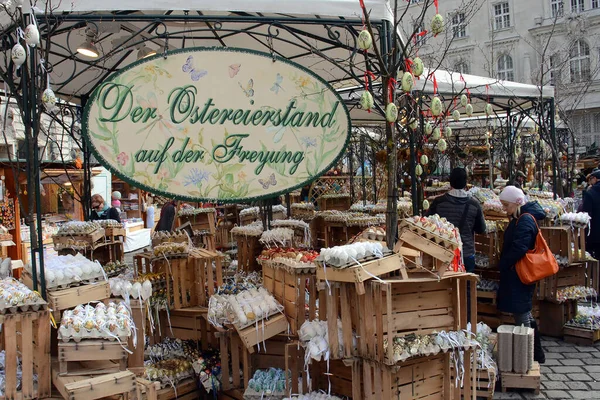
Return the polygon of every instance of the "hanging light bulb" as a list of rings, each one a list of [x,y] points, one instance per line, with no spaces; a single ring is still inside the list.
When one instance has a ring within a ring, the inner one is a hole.
[[[144,44],[143,46],[139,48],[137,55],[137,60],[138,60],[153,56],[157,54],[156,50],[151,49]]]
[[[77,52],[82,55],[87,57],[94,58],[99,58],[99,52],[95,44],[96,32],[92,29],[88,27],[85,32],[86,36],[85,40],[77,48]]]

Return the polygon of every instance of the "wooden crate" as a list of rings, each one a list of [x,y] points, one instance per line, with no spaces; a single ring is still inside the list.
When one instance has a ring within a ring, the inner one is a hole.
[[[331,387],[331,393],[340,396],[344,396],[356,400],[360,400],[362,397],[361,382],[362,384],[361,375],[362,373],[361,368],[363,363],[359,359],[338,360],[329,361],[329,367],[326,362],[313,362],[310,367],[310,376],[312,380],[312,390],[324,390],[326,394]],[[384,397],[368,397],[364,399],[384,399]],[[387,398],[392,399],[392,397]]]
[[[161,386],[159,382],[153,382],[138,377],[136,381],[139,393],[140,393],[139,400],[171,400],[175,399],[180,400],[194,400],[202,398],[202,391],[198,387],[197,383],[193,378],[186,379],[178,383],[175,388],[168,386],[161,389]]]
[[[536,395],[540,393],[540,367],[538,362],[534,362],[533,366],[529,372],[525,374],[510,373],[504,372],[501,373],[501,384],[502,392],[505,392],[509,389],[532,389]]]
[[[579,346],[593,346],[596,342],[600,341],[600,330],[595,330],[582,328],[573,326],[565,325],[563,329],[564,339],[566,342],[573,343]]]
[[[215,233],[216,224],[215,223],[215,212],[211,213],[200,213],[195,215],[185,216],[178,216],[179,222],[179,226],[181,226],[188,222],[189,222],[193,229],[194,230],[204,230],[208,231],[213,234]]]
[[[84,340],[78,343],[72,342],[66,343],[62,342],[58,344],[58,353],[59,371],[60,375],[90,375],[91,371],[89,365],[99,361],[106,361],[113,362],[103,369],[99,370],[94,370],[92,374],[103,374],[126,370],[127,366],[128,356],[127,352],[118,341],[98,340]],[[69,365],[73,362],[78,362],[75,367]],[[87,365],[85,362],[91,362]]]
[[[571,286],[586,286],[586,275],[587,271],[585,262],[578,264],[572,264],[566,267],[560,268],[556,274],[539,281],[539,294],[541,299],[552,301],[557,301],[557,294],[558,290]]]
[[[352,238],[363,231],[365,227],[355,226],[349,226],[345,223],[338,222],[324,221],[325,236],[324,237],[324,247],[331,247],[344,245],[348,243]]]
[[[358,349],[359,356],[393,366],[393,346],[388,346],[387,353],[384,348],[384,342],[392,343],[394,338],[414,333],[425,334],[443,330],[458,330],[466,327],[466,281],[475,279],[474,275],[459,273],[445,274],[446,279],[423,278],[419,281],[411,280],[398,280],[372,281],[368,286],[366,295],[358,298],[359,319],[358,334],[360,338]],[[472,283],[472,302],[474,308],[471,312],[476,313],[475,285]]]
[[[419,272],[424,268],[432,271],[441,277],[447,272],[449,267],[455,256],[455,244],[432,233],[419,228],[414,225],[404,222],[398,227],[401,231],[399,239],[394,248],[395,252],[399,252],[401,248],[406,247],[415,249],[423,253],[422,264],[411,269],[412,265],[408,265],[409,271],[413,270]]]
[[[558,303],[547,301],[539,301],[540,313],[539,331],[543,335],[555,337],[563,337],[563,328],[565,324],[576,316],[577,310],[577,300],[569,300],[562,303]]]
[[[478,368],[476,374],[475,385],[472,391],[476,398],[483,399],[492,400],[495,392],[495,388],[497,379],[497,375],[495,370],[491,369],[490,370]],[[454,366],[451,366],[451,374],[453,382],[456,377],[456,372]],[[461,391],[462,398],[467,399],[464,388],[462,388]]]
[[[570,227],[563,226],[559,227],[540,227],[541,231],[552,252],[563,257],[567,257],[570,263],[585,261],[585,231],[579,228],[573,229]]]
[[[115,241],[126,237],[126,229],[124,228],[105,228],[105,237],[106,237],[108,241]]]
[[[330,210],[345,211],[349,210],[351,206],[351,198],[349,195],[346,197],[335,197],[331,198],[325,197],[319,197],[317,201],[319,210],[322,211]]]
[[[585,262],[586,270],[586,279],[585,286],[595,289],[597,293],[600,293],[600,261],[588,260]]]
[[[75,400],[86,400],[103,399],[112,396],[121,396],[129,400],[138,399],[138,393],[136,379],[135,375],[129,371],[122,371],[106,374],[91,378],[84,376],[60,376],[58,362],[53,362],[52,369],[52,382],[64,399]]]
[[[316,305],[317,298],[316,279],[315,273],[300,273],[294,270],[290,271],[283,268],[274,267],[265,263],[263,266],[263,285],[275,298],[284,308],[284,312],[290,325],[291,334],[296,334],[298,330],[308,317],[309,322],[315,319],[317,314]],[[305,297],[308,292],[308,303]]]
[[[255,346],[259,345],[269,339],[288,330],[289,328],[289,324],[284,314],[275,314],[267,320],[264,320],[258,323],[258,325],[254,324],[241,328],[235,327],[242,343],[251,353],[255,351]]]
[[[221,367],[222,378],[221,376],[222,388],[224,391],[233,389],[244,388],[248,386],[248,382],[251,378],[251,356],[250,352],[242,342],[238,334],[235,330],[229,329],[217,334],[219,338],[220,345]]]
[[[490,268],[495,268],[498,264],[501,252],[501,248],[499,238],[503,234],[499,232],[492,232],[494,233],[480,234],[475,234],[475,250],[477,253],[481,253],[487,256],[490,264]]]
[[[364,294],[364,282],[377,277],[381,277],[393,272],[398,271],[402,273],[403,278],[409,278],[406,274],[405,265],[401,258],[396,253],[382,258],[376,258],[372,260],[363,262],[361,264],[345,268],[337,268],[329,267],[319,262],[317,264],[317,279],[322,281],[331,282],[346,282],[355,284],[359,294]]]
[[[161,316],[161,332],[163,337],[169,337],[178,338],[182,340],[190,340],[199,341],[202,351],[211,348],[219,349],[219,341],[216,335],[216,330],[207,320],[208,309],[204,307],[194,307],[185,309],[171,311],[169,317],[163,312]]]
[[[68,247],[75,242],[85,242],[90,247],[104,238],[104,234],[102,230],[98,230],[88,235],[81,235],[59,236],[56,235],[52,237],[55,248],[57,247]]]
[[[0,316],[0,322],[2,326],[2,348],[5,352],[5,382],[4,399],[22,399],[45,398],[50,396],[51,392],[50,338],[50,314],[48,310],[33,312],[27,312],[19,314],[8,314]],[[17,391],[17,358],[21,359],[22,376],[21,383],[21,388]],[[38,376],[37,391],[33,386],[33,374]]]
[[[237,255],[238,265],[238,270],[247,272],[258,271],[260,270],[260,266],[257,261],[257,258],[260,254],[262,250],[262,246],[259,241],[260,237],[256,236],[235,235],[234,238],[237,243],[237,247],[238,251]]]
[[[100,301],[110,297],[110,287],[108,282],[103,281],[75,287],[59,290],[48,290],[47,295],[48,307],[52,310],[55,321],[60,319],[61,311],[73,308],[81,304],[86,304],[92,301]],[[33,290],[33,283],[31,275],[25,270],[22,275],[22,282],[28,287]]]

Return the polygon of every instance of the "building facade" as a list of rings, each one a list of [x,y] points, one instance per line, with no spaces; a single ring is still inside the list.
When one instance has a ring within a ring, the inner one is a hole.
[[[554,85],[556,92],[556,103],[559,116],[573,131],[578,141],[577,146],[580,150],[595,143],[600,146],[600,0],[439,0],[439,12],[445,19],[445,32],[434,38],[429,34],[412,42],[419,54],[425,61],[453,71],[537,85]],[[428,28],[436,9],[432,6],[428,9],[422,25],[417,24],[425,0],[412,0],[408,11],[402,22],[402,28],[407,38],[413,32]]]

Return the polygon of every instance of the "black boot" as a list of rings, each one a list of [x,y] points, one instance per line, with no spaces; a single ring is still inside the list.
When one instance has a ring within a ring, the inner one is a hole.
[[[537,323],[534,319],[530,324],[531,326],[534,330],[534,361],[538,361],[541,365],[545,363],[545,356],[544,351],[542,347],[541,340],[541,336],[538,330]]]

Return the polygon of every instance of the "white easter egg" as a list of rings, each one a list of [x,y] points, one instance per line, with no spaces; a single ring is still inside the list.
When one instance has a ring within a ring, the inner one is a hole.
[[[462,94],[460,100],[460,102],[461,106],[466,107],[468,103],[468,98],[466,94]]]
[[[367,50],[371,48],[373,42],[372,37],[368,30],[367,29],[363,29],[359,34],[359,35],[357,39],[357,44],[359,48],[363,50]]]
[[[34,47],[40,44],[40,37],[38,27],[34,24],[30,24],[25,28],[24,33],[24,39],[27,44],[31,47]]]
[[[42,101],[44,105],[47,109],[52,109],[55,105],[57,101],[57,99],[52,89],[48,88],[43,92],[42,97]]]
[[[142,286],[142,284],[138,282],[137,282],[132,285],[132,289],[131,294],[134,299],[138,299],[140,297]]]
[[[17,68],[24,64],[26,60],[26,52],[24,48],[20,43],[16,43],[13,47],[11,53],[11,58],[17,67]]]

